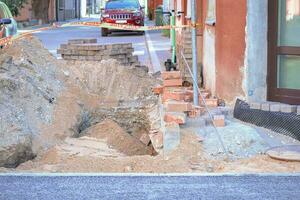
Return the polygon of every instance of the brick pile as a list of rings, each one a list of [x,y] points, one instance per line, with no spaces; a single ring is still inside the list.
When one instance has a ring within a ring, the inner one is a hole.
[[[164,105],[164,110],[165,112],[163,118],[166,123],[174,122],[180,125],[185,124],[186,120],[186,117],[194,118],[201,115],[204,111],[204,104],[201,97],[199,96],[199,106],[193,106],[193,91],[191,87],[184,87],[183,82],[182,75],[180,71],[169,71],[167,72],[162,72],[163,85],[152,89],[154,93],[161,96],[162,101]],[[209,92],[202,90],[202,94],[205,100],[206,105],[209,107],[218,107],[218,99],[211,97]],[[225,125],[223,116],[218,116],[217,119],[218,123],[214,123],[218,126],[222,126]]]
[[[158,86],[153,89],[153,93],[160,96],[160,98],[163,104],[162,117],[163,122],[161,130],[155,130],[150,134],[150,138],[153,144],[159,144],[157,145],[153,145],[157,148],[163,148],[165,153],[166,152],[173,150],[179,145],[180,141],[180,130],[179,126],[185,124],[188,118],[195,118],[205,113],[204,104],[201,97],[199,96],[199,106],[193,106],[193,88],[183,86],[183,80],[182,75],[180,71],[169,71],[165,72],[162,72],[161,76],[163,80],[163,85]],[[205,104],[210,108],[214,108],[218,106],[218,99],[211,97],[210,93],[202,89],[201,93],[205,100]],[[225,126],[225,115],[214,115],[213,122],[216,127],[221,127]]]
[[[67,44],[61,44],[60,49],[57,50],[57,53],[61,55],[63,59],[68,60],[94,61],[98,61],[110,59],[114,59],[120,62],[120,64],[128,66],[139,66],[140,64],[138,60],[138,57],[133,55],[134,50],[131,43],[113,44],[98,44],[96,39],[76,39],[74,40],[69,40]]]

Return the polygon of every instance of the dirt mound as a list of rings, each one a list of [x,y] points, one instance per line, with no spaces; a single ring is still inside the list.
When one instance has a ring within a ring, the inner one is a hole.
[[[92,111],[102,108],[111,109],[114,115],[115,108],[133,108],[143,109],[157,104],[157,97],[152,95],[151,87],[157,84],[158,80],[147,73],[141,68],[121,66],[117,61],[107,60],[100,62],[85,61],[67,62],[54,58],[38,39],[34,38],[19,40],[6,49],[0,51],[0,166],[8,166],[15,167],[21,163],[31,159],[36,156],[36,160],[40,159],[40,155],[54,146],[63,143],[66,138],[72,136],[72,129],[78,122],[77,118],[84,109]],[[117,121],[124,130],[117,134],[126,141],[124,146],[115,143],[112,139],[107,140],[111,146],[117,145],[116,149],[129,155],[150,155],[153,148],[144,146],[137,138],[141,135],[133,133],[141,133],[143,119],[139,115],[133,119],[129,119],[125,122]],[[88,127],[97,129],[98,123],[104,121],[96,116]],[[129,117],[124,111],[118,118]],[[150,127],[146,127],[143,132],[147,132]],[[101,127],[108,132],[110,128]]]
[[[138,155],[149,155],[153,154],[153,148],[150,147],[145,145],[138,140],[134,137],[129,134],[124,130],[115,122],[111,120],[107,119],[102,122],[95,125],[86,130],[86,135],[92,137],[99,139],[106,139],[108,144],[109,145],[113,148],[118,150],[123,153],[129,156]]]
[[[143,69],[136,67],[121,66],[116,60],[109,60],[104,60],[100,62],[86,61],[69,61],[68,63],[70,71],[70,76],[74,77],[77,81],[78,85],[80,85],[82,89],[86,90],[90,93],[101,95],[102,101],[103,103],[107,103],[113,101],[127,101],[127,103],[133,103],[140,99],[146,100],[154,96],[153,95],[151,88],[157,85],[158,79],[152,77],[146,72]]]
[[[31,147],[33,138],[39,134],[39,129],[42,124],[50,124],[52,120],[52,112],[54,107],[54,103],[60,91],[63,87],[63,83],[58,80],[57,73],[58,66],[55,60],[46,49],[43,48],[39,40],[33,38],[30,40],[20,40],[14,43],[8,48],[0,50],[0,139],[0,166],[11,166],[13,167],[35,156]]]

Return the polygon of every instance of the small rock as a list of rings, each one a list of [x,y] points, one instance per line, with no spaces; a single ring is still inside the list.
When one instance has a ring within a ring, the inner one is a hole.
[[[124,170],[125,172],[129,172],[133,171],[132,167],[130,166],[126,166]]]
[[[67,77],[71,76],[70,75],[70,72],[68,71],[63,71],[64,75]]]

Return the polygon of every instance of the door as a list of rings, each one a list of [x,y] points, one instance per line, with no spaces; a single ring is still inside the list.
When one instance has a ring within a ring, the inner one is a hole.
[[[64,21],[66,19],[65,16],[65,0],[58,0],[57,5],[57,20],[60,21]]]
[[[269,0],[269,45],[268,52],[269,50],[268,65],[268,100],[292,104],[300,104],[300,0]]]

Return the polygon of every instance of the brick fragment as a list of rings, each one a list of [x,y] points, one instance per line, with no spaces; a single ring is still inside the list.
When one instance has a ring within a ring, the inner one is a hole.
[[[169,87],[178,86],[182,86],[182,83],[183,81],[180,77],[179,79],[175,79],[165,80],[163,82],[164,87]]]
[[[151,141],[149,135],[147,134],[143,134],[140,138],[139,140],[144,144],[148,146],[149,145]]]
[[[185,101],[186,97],[186,96],[185,92],[179,91],[175,91],[171,92],[164,92],[162,98],[163,98],[163,102],[164,102],[168,100],[174,100],[181,101]]]
[[[190,111],[188,111],[188,117],[193,118],[195,118],[199,116],[203,113],[204,113],[204,107],[198,106],[193,106],[193,109]]]
[[[188,102],[178,101],[169,101],[165,102],[165,107],[167,112],[187,112],[192,110],[193,108],[192,104]]]
[[[181,125],[186,123],[186,115],[185,113],[171,112],[166,112],[164,116],[164,121],[168,123],[173,122],[177,123],[177,124]]]
[[[180,71],[165,71],[161,73],[162,79],[164,80],[177,79],[181,79],[181,75]]]
[[[164,87],[162,86],[158,86],[154,88],[153,87],[152,91],[154,94],[159,95],[163,93],[163,91]]]
[[[213,122],[216,127],[224,127],[225,125],[225,116],[223,115],[214,115],[213,118]]]

